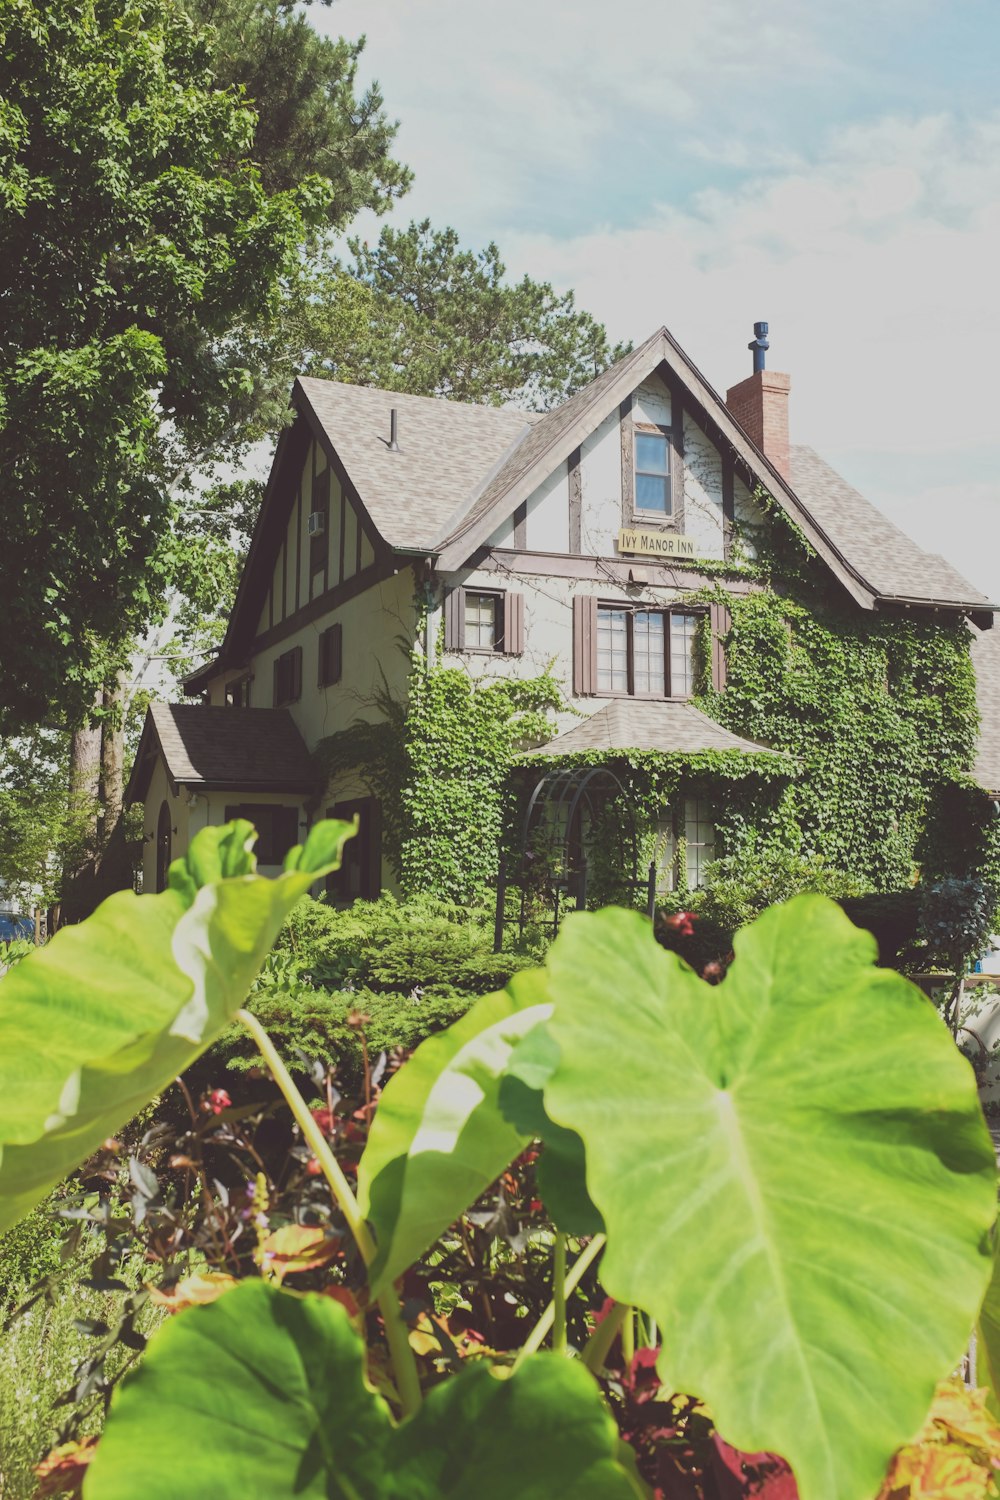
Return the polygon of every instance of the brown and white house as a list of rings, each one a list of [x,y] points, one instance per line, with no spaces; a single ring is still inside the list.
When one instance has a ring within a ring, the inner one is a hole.
[[[760,367],[721,398],[663,327],[562,405],[542,415],[302,378],[293,388],[294,420],[282,436],[221,652],[185,684],[201,703],[152,705],[128,793],[145,806],[145,889],[162,887],[167,866],[199,828],[242,813],[257,822],[259,864],[272,870],[317,815],[360,813],[361,827],[337,889],[342,897],[374,895],[396,879],[381,849],[379,810],[362,772],[329,788],[318,785],[311,753],[322,739],[373,713],[380,689],[403,698],[409,666],[406,643],[484,676],[536,676],[548,667],[563,682],[570,709],[546,751],[555,757],[581,749],[762,749],[731,734],[693,705],[695,625],[706,608],[692,597],[733,564],[729,592],[751,587],[735,566],[761,517],[756,495],[767,492],[823,560],[831,594],[860,611],[930,609],[989,633],[995,607],[939,557],[926,554],[809,449],[789,445],[789,377]],[[691,807],[690,857],[706,858],[713,846],[708,812]],[[723,686],[725,619],[713,616],[712,680]],[[983,770],[1000,784],[1000,759]]]

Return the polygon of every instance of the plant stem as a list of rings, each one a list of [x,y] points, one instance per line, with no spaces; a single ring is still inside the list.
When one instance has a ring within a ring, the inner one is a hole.
[[[350,1186],[330,1148],[325,1136],[318,1126],[266,1031],[252,1014],[242,1009],[237,1012],[237,1018],[252,1035],[306,1140],[317,1160],[354,1238],[366,1267],[375,1259],[376,1248]]]
[[[552,1345],[553,1351],[565,1355],[567,1350],[566,1269],[566,1236],[557,1229],[554,1246],[553,1279],[553,1294],[552,1298],[554,1314]]]
[[[603,1367],[614,1340],[622,1326],[626,1316],[631,1310],[628,1304],[615,1303],[591,1336],[582,1354],[582,1363],[595,1374]]]
[[[366,1268],[370,1267],[376,1255],[376,1246],[350,1186],[329,1146],[266,1031],[251,1013],[241,1008],[235,1015],[253,1037],[306,1140],[319,1164],[356,1243]],[[398,1300],[390,1287],[378,1300],[404,1415],[410,1415],[419,1408],[422,1398],[417,1367]]]
[[[579,1256],[566,1276],[563,1290],[565,1299],[574,1290],[587,1270],[603,1249],[606,1242],[606,1236],[602,1234],[595,1235]],[[539,1349],[553,1324],[555,1316],[555,1302],[551,1301],[541,1316],[518,1353],[513,1366],[515,1372],[526,1357]]]
[[[622,1328],[622,1353],[626,1371],[630,1368],[633,1362],[635,1354],[635,1328],[636,1314],[633,1308],[629,1306]]]

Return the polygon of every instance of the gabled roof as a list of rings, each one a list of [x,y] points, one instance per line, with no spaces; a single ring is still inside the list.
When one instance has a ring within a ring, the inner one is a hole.
[[[541,419],[538,413],[397,393],[301,376],[292,395],[297,407],[306,406],[330,440],[381,536],[390,546],[407,551],[425,551],[459,506],[480,486],[493,467],[515,450]],[[389,450],[391,410],[397,410],[399,452]]]
[[[989,600],[959,575],[943,557],[927,553],[880,512],[809,447],[791,447],[791,481],[796,494],[839,551],[850,557],[881,599],[933,601],[953,606],[967,604],[989,607]]]
[[[649,751],[667,753],[727,750],[774,756],[780,754],[766,746],[738,737],[687,702],[645,700],[621,698],[611,701],[586,720],[554,738],[534,754],[554,758],[594,751],[607,752]]]
[[[152,703],[148,711],[126,796],[127,803],[145,800],[157,756],[162,756],[170,783],[203,790],[266,791],[305,794],[313,790],[317,779],[314,765],[292,717],[286,709],[241,708]]]

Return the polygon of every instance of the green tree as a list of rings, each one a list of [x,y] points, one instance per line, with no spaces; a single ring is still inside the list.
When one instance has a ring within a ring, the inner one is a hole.
[[[214,71],[218,84],[242,89],[257,111],[252,154],[268,192],[288,191],[311,172],[328,180],[333,190],[329,203],[329,224],[342,230],[364,207],[382,213],[409,188],[413,174],[389,155],[397,126],[385,117],[383,96],[376,82],[359,94],[356,89],[358,66],[366,41],[321,37],[293,0],[183,0],[191,16],[215,30]]]
[[[294,306],[305,372],[360,384],[497,405],[513,402],[531,409],[545,409],[561,402],[627,351],[628,345],[611,346],[605,328],[590,313],[577,308],[573,292],[558,294],[550,284],[525,277],[511,284],[496,243],[478,252],[463,248],[454,228],[434,229],[426,219],[400,230],[385,226],[375,246],[351,239],[349,264],[333,258],[317,261]],[[367,317],[366,337],[345,342],[338,337],[352,317]]]
[[[0,291],[7,337],[0,351],[0,463],[5,546],[0,553],[0,727],[8,731],[54,716],[79,722],[159,603],[165,586],[159,541],[168,533],[170,467],[180,447],[198,444],[247,385],[247,373],[225,342],[232,327],[271,315],[280,281],[309,232],[328,218],[329,184],[309,177],[296,189],[269,195],[249,157],[256,118],[233,94],[215,87],[208,39],[167,0],[5,0],[0,12],[0,43],[8,85],[0,113],[0,201],[4,230]]]

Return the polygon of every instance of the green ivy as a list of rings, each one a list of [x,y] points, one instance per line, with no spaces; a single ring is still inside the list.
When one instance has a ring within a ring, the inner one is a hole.
[[[385,720],[376,724],[358,724],[322,742],[317,753],[328,777],[360,765],[372,790],[381,800],[386,851],[397,871],[401,890],[407,895],[425,892],[462,903],[483,899],[495,884],[499,848],[510,791],[511,772],[525,745],[535,745],[552,736],[554,726],[549,711],[565,708],[562,690],[549,673],[525,680],[475,680],[461,667],[428,664],[421,650],[413,649],[406,704],[378,701]]]

